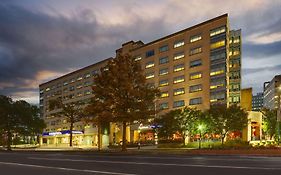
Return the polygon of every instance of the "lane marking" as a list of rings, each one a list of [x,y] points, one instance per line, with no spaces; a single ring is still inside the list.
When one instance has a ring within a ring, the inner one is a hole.
[[[51,169],[67,171],[74,171],[78,172],[93,173],[103,174],[120,175],[137,175],[135,174],[122,173],[114,172],[103,171],[89,170],[85,170],[69,168],[57,167],[45,166],[39,165],[25,164],[9,162],[0,162],[0,164],[7,165],[20,166],[27,167],[42,168],[47,169]]]
[[[135,162],[117,161],[110,161],[92,160],[74,159],[63,159],[47,158],[29,157],[27,158],[29,159],[40,160],[59,161],[81,162],[96,163],[104,163],[119,164],[123,164],[140,165],[144,165],[163,166],[169,166],[188,167],[194,167],[213,168],[232,169],[245,169],[264,170],[281,170],[281,168],[260,167],[255,167],[237,166],[232,166],[214,165],[209,165],[191,164],[180,164],[166,163],[162,163],[144,162]]]

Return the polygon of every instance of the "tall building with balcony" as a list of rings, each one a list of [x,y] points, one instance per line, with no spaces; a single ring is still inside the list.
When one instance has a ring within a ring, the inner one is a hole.
[[[264,83],[263,101],[263,105],[265,108],[272,109],[277,109],[280,104],[280,100],[281,90],[281,75],[276,75],[271,81],[267,82]]]
[[[152,86],[159,87],[162,96],[156,100],[156,107],[161,110],[160,115],[174,109],[186,106],[195,107],[201,110],[209,109],[212,104],[222,104],[229,105],[233,103],[240,103],[241,65],[241,30],[230,30],[227,13],[217,17],[196,25],[148,43],[144,43],[141,41],[132,41],[122,44],[121,48],[116,50],[116,55],[121,54],[130,54],[134,60],[140,63],[144,71],[147,82]],[[52,140],[52,134],[61,133],[69,128],[62,118],[58,118],[52,115],[52,111],[48,111],[48,102],[50,99],[60,97],[65,103],[75,101],[88,101],[91,97],[91,92],[92,74],[98,73],[98,70],[105,67],[107,60],[100,62],[45,83],[40,85],[40,105],[41,113],[47,124],[46,134],[44,142],[51,143],[67,143],[67,138]],[[75,130],[85,132],[78,137],[79,143],[84,142],[85,144],[92,143],[96,143],[96,130],[95,126],[85,126],[82,122],[78,122],[75,126]],[[134,141],[133,136],[129,141]],[[89,138],[86,137],[88,133]]]
[[[261,91],[260,93],[256,93],[258,94],[252,96],[252,110],[255,111],[260,111],[263,107],[263,94]]]

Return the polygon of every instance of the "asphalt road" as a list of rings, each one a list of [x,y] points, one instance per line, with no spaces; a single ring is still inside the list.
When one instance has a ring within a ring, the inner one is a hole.
[[[64,152],[60,153],[42,152],[13,152],[9,153],[5,152],[0,152],[0,175],[38,175],[89,175],[93,174],[132,175],[149,175],[153,174],[168,175],[175,175],[196,173],[196,175],[204,174],[205,175],[220,175],[224,174],[231,175],[247,175],[251,174],[260,175],[281,175],[281,157],[263,157],[241,156],[214,156],[160,155],[131,155],[125,154],[93,153],[84,153]]]

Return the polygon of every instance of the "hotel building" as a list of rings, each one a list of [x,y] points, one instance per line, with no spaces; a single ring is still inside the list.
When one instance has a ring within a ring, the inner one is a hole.
[[[141,41],[132,41],[122,44],[122,47],[116,50],[116,54],[129,54],[142,65],[147,82],[152,86],[159,87],[162,96],[156,100],[156,106],[161,110],[160,115],[170,110],[187,106],[195,107],[202,110],[210,109],[210,105],[218,103],[228,105],[235,103],[240,103],[241,95],[240,89],[241,79],[241,30],[230,30],[228,19],[228,14],[217,17],[183,30],[148,43],[144,43]],[[44,143],[53,144],[59,140],[49,140],[55,136],[63,131],[69,129],[64,119],[52,117],[52,111],[48,111],[48,99],[60,97],[67,103],[68,102],[84,100],[88,101],[91,97],[91,91],[92,75],[105,66],[107,60],[100,62],[40,85],[40,104],[41,114],[47,123],[47,127],[44,138]],[[95,126],[86,126],[79,122],[75,126],[75,130],[79,131],[83,131],[77,139],[80,144],[96,144],[96,130]],[[135,141],[136,132],[131,132],[128,137],[128,141]],[[110,127],[110,131],[114,130],[114,136],[118,131],[118,127]],[[109,142],[112,142],[112,136],[109,136]],[[133,126],[130,130],[137,130]],[[90,138],[86,138],[88,133]],[[63,143],[68,142],[65,139]]]

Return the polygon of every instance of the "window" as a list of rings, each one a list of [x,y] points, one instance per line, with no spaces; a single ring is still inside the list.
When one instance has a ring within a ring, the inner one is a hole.
[[[159,85],[160,87],[169,85],[168,79],[164,79],[166,80],[161,80],[159,81]]]
[[[218,80],[220,81],[215,81],[210,83],[210,89],[214,89],[222,87],[224,87],[225,83],[225,80]]]
[[[91,91],[89,90],[87,90],[85,91],[84,92],[85,95],[90,95],[91,93]]]
[[[176,41],[174,44],[174,48],[177,48],[183,46],[185,44],[184,41],[185,40],[179,40],[181,41]]]
[[[137,61],[141,60],[142,58],[140,55],[138,56],[136,56],[134,60]]]
[[[185,54],[184,56],[184,52],[179,52],[175,54],[174,53],[174,58],[172,59],[177,60],[178,60],[182,58],[184,58]]]
[[[165,102],[160,104],[160,108],[161,110],[166,109],[168,109],[168,102]]]
[[[179,89],[174,89],[174,94],[173,92],[174,96],[179,95],[181,95],[185,93],[185,89],[183,88],[177,88]]]
[[[225,93],[215,93],[217,94],[212,94],[211,97],[210,102],[214,102],[221,101],[225,99]]]
[[[92,75],[97,75],[99,71],[97,70],[93,70],[92,73]]]
[[[202,85],[200,84],[196,85],[193,85],[189,87],[189,92],[191,93],[195,92],[202,91]]]
[[[48,88],[46,88],[45,92],[46,90],[46,92],[50,91],[50,90],[49,86]]]
[[[79,84],[75,87],[78,89],[82,88],[83,87],[82,84]]]
[[[190,39],[190,43],[192,43],[198,41],[202,39],[202,36],[200,35],[193,35],[195,36],[191,36]]]
[[[87,73],[84,75],[86,79],[87,78],[88,78],[92,75],[89,73]]]
[[[202,78],[202,73],[200,72],[196,72],[194,73],[190,73],[190,80],[192,80]]]
[[[169,97],[169,95],[168,91],[164,92],[161,92],[160,98],[161,97],[162,98]]]
[[[216,42],[211,44],[210,48],[213,49],[219,48],[220,47],[225,46],[225,40],[220,40],[222,41],[218,41]]]
[[[78,92],[77,95],[77,97],[79,97],[83,96],[83,93],[82,92]]]
[[[202,60],[200,59],[192,61],[190,63],[190,68],[195,67],[202,65]]]
[[[150,61],[146,63],[145,68],[149,68],[154,67],[155,63],[154,65],[154,61]]]
[[[226,54],[225,50],[221,50],[221,51],[214,53],[212,53],[210,57],[211,61],[220,60],[221,59],[225,59],[226,55]]]
[[[210,37],[212,37],[216,35],[218,35],[222,33],[225,33],[226,31],[226,27],[224,26],[222,26],[215,29],[212,29],[210,32]]]
[[[161,46],[159,49],[159,53],[160,52],[168,51],[168,45],[163,45],[165,46]]]
[[[191,99],[190,98],[189,105],[195,105],[202,104],[202,98],[200,97],[199,98],[195,98]]]
[[[75,81],[75,79],[73,77],[70,81],[70,83],[74,83]]]
[[[146,79],[154,78],[154,72],[150,72],[146,74]]]
[[[154,50],[150,50],[146,52],[146,57],[150,57],[154,55],[154,53],[155,55]]]
[[[63,83],[64,86],[68,85],[68,82],[66,81],[64,82]]]
[[[164,68],[159,70],[159,74],[160,76],[168,74],[168,68]]]
[[[185,80],[185,79],[184,75],[176,77],[173,79],[173,82],[174,84],[184,82]]]
[[[77,80],[79,81],[83,79],[83,78],[84,77],[80,76],[76,78],[78,79]]]
[[[74,86],[70,86],[72,87],[69,87],[69,91],[74,91],[75,87]]]
[[[201,47],[198,47],[190,49],[190,55],[194,55],[202,52],[202,48]]]
[[[225,72],[225,68],[215,68],[217,69],[212,69],[210,73],[210,76],[214,76],[222,74]]]
[[[184,106],[185,104],[184,100],[180,100],[178,101],[174,101],[173,107],[175,108]]]
[[[159,64],[164,64],[169,62],[169,61],[168,57],[161,57],[163,58],[159,58]]]
[[[184,64],[177,64],[179,65],[175,65],[173,71],[176,72],[183,70],[184,70]]]

